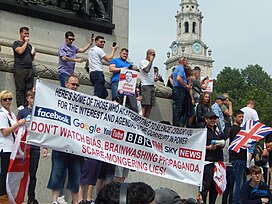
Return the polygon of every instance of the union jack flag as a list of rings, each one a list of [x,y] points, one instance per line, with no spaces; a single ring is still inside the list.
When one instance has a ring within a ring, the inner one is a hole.
[[[261,123],[256,121],[250,120],[248,121],[247,121],[243,127],[237,134],[233,141],[231,143],[229,147],[229,150],[232,150],[238,153],[239,153],[240,149],[240,148],[245,149],[249,147],[253,144],[266,136],[270,133],[272,132],[272,128],[270,127],[268,127]]]

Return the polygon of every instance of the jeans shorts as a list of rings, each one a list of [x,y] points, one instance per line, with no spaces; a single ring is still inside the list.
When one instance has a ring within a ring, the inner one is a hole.
[[[64,184],[66,175],[66,171],[68,170],[68,178],[67,189],[76,194],[79,190],[80,179],[81,167],[83,161],[83,157],[82,157],[75,155],[54,150],[52,150],[52,166],[50,178],[48,183],[47,188],[54,190],[59,190],[64,188]]]

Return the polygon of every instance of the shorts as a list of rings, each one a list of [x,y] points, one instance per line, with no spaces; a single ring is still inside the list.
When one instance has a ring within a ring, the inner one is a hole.
[[[122,177],[127,178],[128,176],[129,170],[130,169],[119,166],[116,166],[115,171],[115,175],[113,176],[118,177]]]
[[[155,106],[155,87],[152,85],[143,85],[142,87],[141,85],[141,90],[142,100],[141,102],[142,106],[144,105],[151,106]]]
[[[64,188],[64,184],[67,170],[68,170],[68,178],[67,189],[76,194],[79,190],[79,183],[80,179],[81,167],[83,159],[83,157],[71,154],[58,151],[54,150],[52,150],[52,166],[50,178],[48,183],[47,188],[54,190],[59,190]]]
[[[101,164],[102,162],[98,160],[93,159],[89,159],[85,161],[82,167],[80,179],[80,184],[86,185],[90,185],[95,186],[97,180],[100,173],[101,168]]]
[[[102,162],[100,173],[101,174],[97,177],[100,179],[104,181],[106,181],[106,183],[110,183],[114,179],[115,169],[116,165],[104,162]]]

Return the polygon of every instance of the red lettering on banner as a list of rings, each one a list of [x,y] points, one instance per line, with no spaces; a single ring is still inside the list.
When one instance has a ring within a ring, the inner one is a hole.
[[[159,163],[160,163],[167,166],[178,169],[192,172],[200,173],[199,165],[194,163],[184,162],[181,161],[168,158],[161,155],[159,158],[158,164]]]
[[[124,131],[119,129],[115,129],[115,127],[112,131],[111,136],[113,139],[122,140],[124,137]]]
[[[149,171],[154,173],[162,175],[165,174],[166,170],[166,168],[161,166],[149,164]]]
[[[49,124],[39,123],[32,121],[31,126],[32,127],[30,127],[32,131],[37,131],[41,133],[51,134],[50,131],[52,130],[54,135],[55,133],[56,135],[56,132],[58,128],[58,126],[56,125]]]
[[[200,151],[190,149],[180,148],[179,149],[179,157],[186,158],[188,158],[196,160],[201,160],[202,156],[202,152]]]
[[[162,152],[163,150],[163,144],[159,142],[157,142],[153,140],[152,141],[152,142],[154,149],[159,150],[157,151]]]
[[[90,146],[87,146],[83,144],[82,147],[82,153],[85,154],[86,154],[102,158],[104,159],[104,152],[102,150],[96,149]]]

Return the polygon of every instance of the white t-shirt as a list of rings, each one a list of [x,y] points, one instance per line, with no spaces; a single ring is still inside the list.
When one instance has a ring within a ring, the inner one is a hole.
[[[141,83],[142,87],[144,85],[154,85],[154,69],[153,66],[147,74],[143,69],[143,68],[147,67],[148,63],[149,65],[149,61],[145,59],[143,60],[142,60],[139,66],[140,70]]]
[[[89,69],[90,73],[92,71],[103,71],[102,60],[105,55],[106,57],[106,54],[103,49],[97,46],[95,46],[91,48],[88,53]]]
[[[11,125],[11,126],[17,122],[15,114],[11,112],[12,118],[9,116],[8,111],[4,108],[2,106],[0,113],[0,129],[4,129],[10,127],[8,120],[10,121]],[[12,152],[13,144],[14,146],[14,141],[12,133],[11,133],[7,136],[3,136],[2,132],[0,130],[0,151],[7,152]]]
[[[241,126],[245,126],[243,125],[249,120],[259,121],[259,119],[257,111],[254,109],[249,107],[245,107],[240,110],[244,112],[244,118],[243,122]]]

